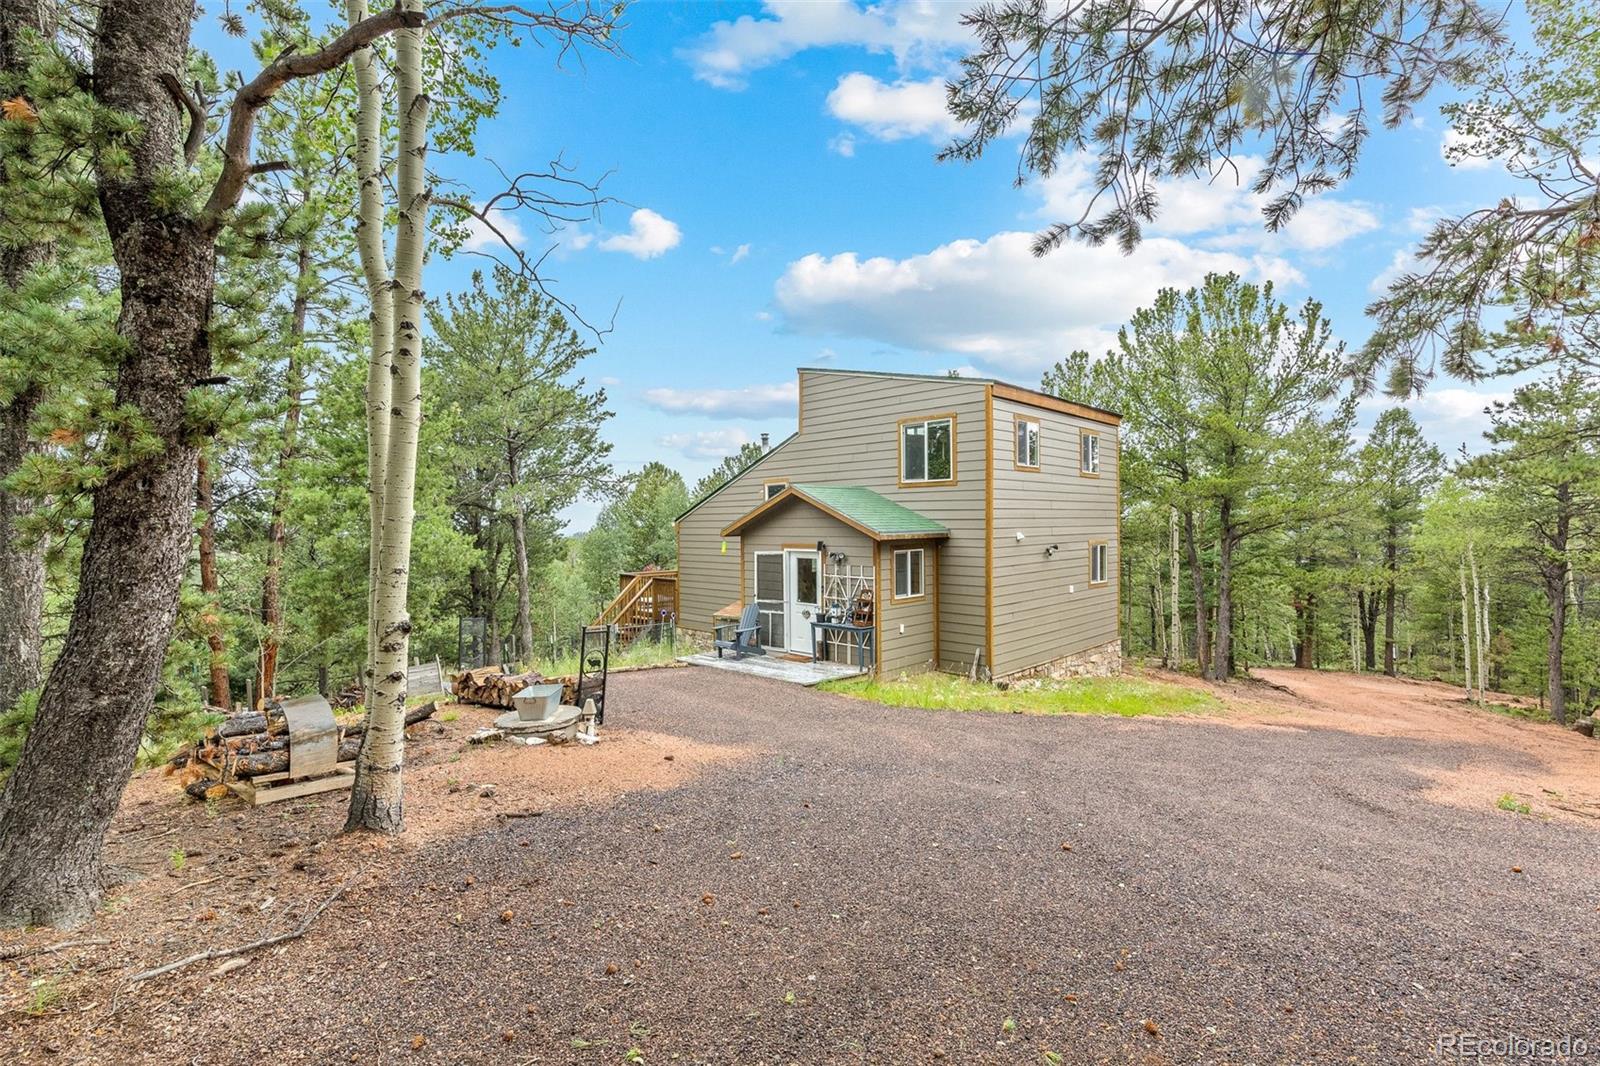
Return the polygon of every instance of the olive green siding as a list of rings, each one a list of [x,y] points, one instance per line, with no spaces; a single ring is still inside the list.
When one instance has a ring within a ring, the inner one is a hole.
[[[994,535],[994,673],[1003,676],[1116,640],[1118,635],[1117,578],[1120,559],[1118,540],[1118,427],[999,398],[994,403],[995,458]],[[1019,417],[1040,423],[1040,465],[1037,471],[1015,468],[1014,425]],[[1099,477],[1085,477],[1080,474],[1080,433],[1085,430],[1100,434]],[[1096,541],[1107,541],[1107,582],[1101,585],[1089,585],[1089,544]],[[1055,543],[1060,549],[1047,558],[1046,549]]]
[[[847,565],[873,565],[873,541],[853,528],[817,510],[803,501],[792,499],[777,506],[750,529],[742,539],[745,565],[745,602],[755,598],[755,556],[757,552],[779,551],[786,547],[814,547],[818,541],[825,541],[828,552],[843,552],[847,557]]]
[[[727,555],[720,555],[721,530],[762,502],[764,481],[861,485],[874,490],[946,526],[951,532],[940,553],[940,645],[943,658],[957,668],[985,641],[985,384],[963,379],[920,379],[810,369],[800,371],[800,433],[680,520],[680,621],[687,629],[708,629],[711,614],[738,598],[738,545],[731,542]],[[955,482],[950,484],[901,488],[899,481],[899,421],[943,414],[955,415]]]
[[[679,626],[693,631],[710,633],[713,614],[740,599],[739,537],[723,538],[719,531],[763,502],[762,482],[767,470],[776,468],[795,441],[792,437],[699,505],[678,521]],[[725,555],[721,548],[724,540],[728,541]]]
[[[880,548],[882,572],[877,597],[881,673],[886,676],[925,671],[933,667],[937,555],[941,546],[938,541],[885,542]],[[893,598],[894,580],[893,554],[896,550],[922,549],[924,553],[924,591],[922,596],[914,599],[897,600]]]
[[[991,420],[987,415],[990,386],[981,381],[805,369],[800,372],[800,432],[679,520],[680,624],[689,629],[708,630],[713,612],[741,599],[739,560],[748,549],[732,536],[723,554],[721,530],[763,503],[766,481],[865,486],[949,528],[949,535],[929,558],[927,595],[921,604],[890,603],[892,542],[881,545],[883,572],[878,575],[880,636],[886,673],[915,669],[938,653],[942,669],[965,671],[989,639],[987,493],[993,478],[993,672],[1001,677],[1117,639],[1118,427],[996,396]],[[949,484],[903,487],[899,482],[899,424],[902,420],[947,414],[955,417],[955,480]],[[839,523],[803,504],[784,504],[781,526],[755,525],[748,538],[788,540],[845,544]],[[1014,467],[1014,418],[1020,414],[1040,422],[1041,470],[1021,472]],[[1101,434],[1100,477],[1079,476],[1079,430]],[[1108,542],[1107,583],[1089,587],[1089,542]],[[1044,550],[1055,542],[1061,549],[1048,559]]]

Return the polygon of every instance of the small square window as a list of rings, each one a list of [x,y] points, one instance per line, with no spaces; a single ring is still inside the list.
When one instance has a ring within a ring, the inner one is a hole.
[[[1108,544],[1104,542],[1098,542],[1089,544],[1089,581],[1091,585],[1105,584],[1108,580]]]
[[[1037,420],[1018,418],[1015,422],[1015,466],[1037,470],[1040,465],[1040,424]]]
[[[769,501],[788,488],[788,482],[778,481],[776,482],[767,482],[764,489],[765,493],[765,499]]]
[[[1099,449],[1099,435],[1089,431],[1081,431],[1080,436],[1080,472],[1085,475],[1098,475],[1100,470]]]
[[[916,598],[923,595],[923,575],[924,553],[923,549],[895,550],[893,559],[894,567],[894,599]]]
[[[901,483],[934,483],[954,480],[954,420],[950,416],[901,423],[900,438]]]

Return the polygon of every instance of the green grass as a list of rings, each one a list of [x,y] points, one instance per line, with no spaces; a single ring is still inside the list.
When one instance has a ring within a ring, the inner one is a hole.
[[[1497,808],[1503,811],[1524,815],[1531,814],[1531,808],[1529,804],[1517,800],[1513,794],[1507,793],[1501,795],[1496,803]]]
[[[675,643],[638,640],[619,650],[613,647],[609,661],[609,669],[615,670],[624,668],[670,664],[679,656],[687,654],[694,650],[687,641],[680,640]],[[556,659],[535,659],[528,667],[547,677],[560,677],[576,675],[579,667],[578,654],[575,650]]]
[[[926,673],[895,679],[852,678],[822,683],[823,690],[897,707],[945,710],[1003,712],[1034,714],[1084,714],[1129,717],[1136,716],[1215,713],[1223,708],[1220,700],[1206,691],[1133,677],[1093,678],[1045,683],[1037,687],[1006,689],[948,674]]]
[[[1486,702],[1478,706],[1485,710],[1508,717],[1522,720],[1539,721],[1551,721],[1548,710],[1542,710],[1536,707],[1528,707],[1492,702]]]

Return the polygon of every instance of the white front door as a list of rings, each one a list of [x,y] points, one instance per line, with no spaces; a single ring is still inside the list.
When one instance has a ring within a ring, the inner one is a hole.
[[[820,600],[820,557],[817,551],[785,550],[785,627],[787,651],[808,655],[812,653],[812,620],[817,617]]]

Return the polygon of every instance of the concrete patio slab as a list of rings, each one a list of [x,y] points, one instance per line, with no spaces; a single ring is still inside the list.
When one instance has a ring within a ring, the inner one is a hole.
[[[703,666],[807,686],[814,686],[824,681],[855,676],[861,673],[861,669],[853,665],[824,662],[797,661],[771,655],[720,658],[713,653],[708,652],[679,657],[679,661],[696,666]]]

